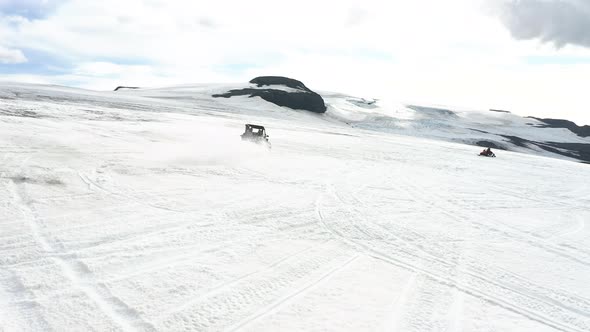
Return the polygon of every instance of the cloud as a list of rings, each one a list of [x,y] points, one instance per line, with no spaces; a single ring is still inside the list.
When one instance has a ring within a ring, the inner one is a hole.
[[[546,43],[553,43],[556,47],[560,48],[569,44],[581,46],[590,47],[590,3],[586,0],[511,0],[500,3],[498,12],[503,23],[515,39],[522,40],[538,39]]]
[[[150,66],[140,65],[121,65],[108,62],[90,62],[88,63],[83,63],[77,66],[72,70],[73,74],[77,75],[95,77],[118,77],[119,75],[131,73],[138,74],[143,74],[151,72]]]
[[[354,7],[349,10],[347,21],[347,25],[349,25],[353,26],[362,24],[368,20],[370,19],[370,13],[366,10],[362,8],[358,7]]]
[[[198,67],[220,68],[229,63],[250,63],[256,66],[275,61],[283,56],[304,49],[312,53],[340,52],[349,53],[355,49],[369,50],[375,53],[391,53],[392,44],[382,42],[387,39],[392,40],[396,37],[407,38],[390,22],[400,22],[401,14],[388,0],[368,0],[362,6],[345,4],[341,6],[309,0],[286,4],[272,0],[258,0],[251,2],[220,0],[213,3],[197,1],[181,0],[176,1],[140,0],[127,1],[107,0],[100,1],[70,0],[62,3],[50,16],[43,19],[12,19],[8,17],[0,17],[0,38],[7,46],[27,50],[31,49],[62,57],[70,63],[122,59],[129,63],[135,61],[167,67],[176,67],[183,73]],[[390,30],[397,31],[393,37]]]
[[[18,64],[27,62],[27,59],[21,50],[15,49],[11,49],[0,46],[0,64]]]
[[[207,28],[216,28],[217,26],[217,25],[212,19],[205,17],[201,17],[197,19],[197,24],[202,27]]]

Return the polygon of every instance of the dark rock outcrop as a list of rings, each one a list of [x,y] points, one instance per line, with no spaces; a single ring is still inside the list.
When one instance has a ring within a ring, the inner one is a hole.
[[[584,163],[590,163],[590,144],[586,143],[551,142],[542,142],[534,141],[511,135],[494,134],[490,132],[476,129],[469,128],[470,130],[481,133],[496,135],[501,137],[505,140],[504,143],[508,143],[514,146],[528,149],[532,149],[534,147],[542,149],[549,152],[572,158],[577,159]],[[488,140],[480,140],[475,142],[475,145],[482,147],[488,147],[505,150],[511,150],[510,146],[505,144]]]
[[[565,128],[569,130],[577,135],[581,137],[590,137],[590,126],[587,125],[581,126],[576,125],[574,122],[566,120],[558,119],[544,118],[528,117],[542,122],[546,124],[538,127],[545,128]]]
[[[506,148],[502,146],[495,142],[485,140],[481,140],[476,142],[475,141],[475,145],[486,148],[491,148],[501,150],[506,150]]]
[[[297,89],[309,92],[313,92],[308,88],[300,81],[293,79],[285,77],[277,76],[260,76],[262,77],[257,77],[251,80],[249,83],[255,84],[259,87],[277,85],[283,85],[295,89]]]
[[[590,144],[580,143],[547,142],[537,142],[521,138],[516,136],[504,135],[499,135],[509,140],[514,145],[526,148],[530,148],[531,146],[535,146],[549,152],[572,158],[579,160],[586,163],[590,163]]]
[[[229,98],[235,96],[242,96],[247,95],[250,97],[259,97],[266,101],[273,103],[279,106],[290,107],[288,108],[310,111],[316,113],[323,113],[327,110],[322,97],[308,88],[300,81],[284,77],[274,76],[263,76],[252,79],[249,83],[256,84],[258,88],[234,89],[222,94],[216,94],[212,97],[220,97]],[[296,91],[285,91],[278,88],[271,88],[274,86],[281,86],[281,85],[292,89]],[[266,86],[270,88],[261,88]]]
[[[554,153],[563,155],[578,159],[585,163],[590,163],[590,144],[578,143],[571,143],[551,142],[545,143],[555,148],[569,150],[565,151],[555,149]]]
[[[139,89],[139,87],[123,86],[119,86],[115,88],[114,91],[117,91],[121,89]]]

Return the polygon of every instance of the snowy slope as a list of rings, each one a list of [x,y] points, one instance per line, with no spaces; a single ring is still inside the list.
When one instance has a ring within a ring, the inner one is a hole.
[[[447,141],[475,145],[497,147],[501,149],[570,160],[582,160],[590,163],[590,137],[581,137],[566,128],[545,128],[547,124],[536,119],[523,117],[503,111],[469,111],[407,105],[396,103],[385,103],[337,94],[327,94],[325,98],[330,106],[328,115],[351,124],[358,128]]]
[[[226,90],[227,86],[190,86],[158,89],[103,92],[5,83],[0,86],[0,213],[0,330],[9,331],[217,331],[221,330],[274,331],[590,331],[590,254],[589,165],[551,158],[505,151],[496,159],[477,157],[477,147],[427,138],[448,138],[452,131],[431,120],[417,121],[414,109],[397,108],[398,115],[387,126],[375,120],[377,116],[392,118],[387,109],[345,101],[348,97],[326,97],[330,110],[324,115],[289,110],[252,98],[211,99],[210,94]],[[238,141],[245,122],[266,125],[274,148],[270,151]],[[464,127],[489,128],[489,116],[459,114]],[[506,114],[491,115],[508,134],[512,128],[528,128]],[[548,129],[557,138],[571,138],[567,132]]]

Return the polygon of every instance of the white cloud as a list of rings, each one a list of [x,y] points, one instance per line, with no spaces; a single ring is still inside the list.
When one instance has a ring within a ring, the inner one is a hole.
[[[108,62],[89,62],[85,63],[82,63],[75,67],[73,74],[82,76],[97,77],[117,77],[124,74],[136,74],[143,75],[151,73],[152,71],[151,67],[143,65],[121,65]]]
[[[27,62],[27,59],[21,50],[7,48],[0,46],[0,64],[16,64],[23,63]]]
[[[288,53],[302,48],[313,51],[337,49],[367,48],[389,51],[409,51],[432,42],[440,45],[464,28],[451,16],[438,15],[441,10],[447,8],[454,11],[457,16],[462,15],[460,6],[442,5],[432,1],[396,2],[382,0],[350,1],[337,4],[305,0],[287,3],[268,0],[258,0],[248,2],[223,0],[214,2],[188,1],[150,1],[130,0],[125,2],[110,0],[91,2],[80,0],[71,0],[60,7],[52,16],[42,20],[27,20],[10,29],[15,32],[8,37],[12,44],[50,51],[65,53],[70,56],[147,58],[154,61],[172,64],[187,62],[224,63],[231,61],[243,61],[244,56],[256,57],[271,53]],[[404,49],[397,49],[396,44],[403,44]]]

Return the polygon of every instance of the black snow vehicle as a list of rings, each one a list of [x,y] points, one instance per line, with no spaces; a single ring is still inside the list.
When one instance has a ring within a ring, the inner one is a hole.
[[[480,152],[479,156],[492,157],[496,157],[495,153],[493,153],[489,147],[486,149],[485,149],[481,152]]]
[[[253,142],[259,144],[265,144],[269,149],[271,146],[271,142],[270,144],[269,138],[264,127],[259,125],[249,124],[245,124],[245,132],[241,136],[242,141],[248,141]]]

